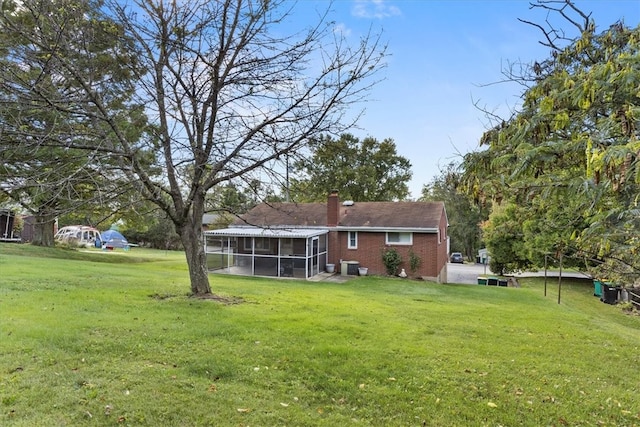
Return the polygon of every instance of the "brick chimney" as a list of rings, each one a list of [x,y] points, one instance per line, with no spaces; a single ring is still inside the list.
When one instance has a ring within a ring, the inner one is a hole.
[[[337,190],[332,190],[328,196],[327,205],[327,227],[334,227],[338,225],[339,207],[339,199]]]

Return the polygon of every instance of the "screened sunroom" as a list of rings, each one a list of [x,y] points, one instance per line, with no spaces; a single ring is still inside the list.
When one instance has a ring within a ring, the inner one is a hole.
[[[250,227],[240,227],[216,230],[204,231],[204,245],[207,261],[208,271],[250,276],[309,278],[325,270],[327,255],[327,238],[328,230],[318,229],[266,229]]]

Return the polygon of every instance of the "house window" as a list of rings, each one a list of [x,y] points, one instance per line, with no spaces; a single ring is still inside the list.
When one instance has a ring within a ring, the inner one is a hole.
[[[348,234],[348,249],[357,249],[357,232],[355,231],[349,231]]]
[[[412,233],[408,232],[386,232],[386,244],[391,245],[412,245]]]

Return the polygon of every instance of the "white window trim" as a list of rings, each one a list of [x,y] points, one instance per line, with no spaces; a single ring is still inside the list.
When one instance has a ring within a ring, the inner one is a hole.
[[[389,245],[408,246],[413,245],[413,233],[411,232],[386,232],[385,235],[385,242],[388,246]],[[408,234],[409,236],[409,241],[407,242],[390,242],[389,239],[389,233]]]
[[[347,236],[347,248],[350,249],[357,249],[358,247],[358,232],[356,231],[348,231]],[[351,233],[354,233],[355,237],[355,245],[351,245]]]

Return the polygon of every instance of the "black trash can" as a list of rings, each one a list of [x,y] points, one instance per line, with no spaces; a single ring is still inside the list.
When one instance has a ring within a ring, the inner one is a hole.
[[[614,305],[618,303],[620,289],[619,287],[607,284],[602,284],[602,301],[605,303]]]

